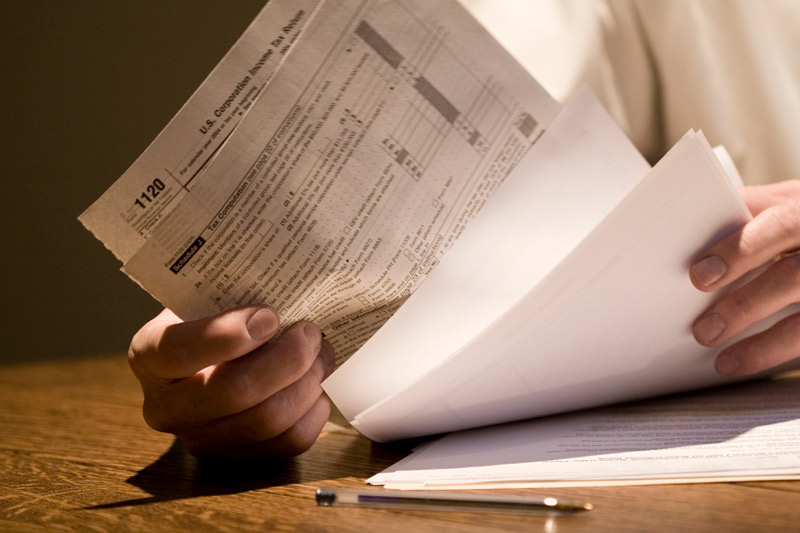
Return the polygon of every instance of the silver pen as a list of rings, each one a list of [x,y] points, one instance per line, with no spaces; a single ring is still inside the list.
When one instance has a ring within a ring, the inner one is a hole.
[[[316,492],[316,503],[321,506],[340,506],[419,510],[429,510],[503,513],[548,515],[559,514],[572,514],[593,509],[592,503],[561,499],[553,497],[538,497],[507,495],[489,495],[469,493],[422,491],[378,490],[369,490],[318,488]]]

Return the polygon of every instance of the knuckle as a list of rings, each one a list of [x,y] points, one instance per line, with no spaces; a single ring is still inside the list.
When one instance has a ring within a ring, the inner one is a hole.
[[[744,291],[738,290],[730,293],[718,307],[718,311],[722,312],[723,315],[727,317],[729,322],[741,323],[747,321],[751,315],[753,309],[750,299]]]
[[[743,232],[737,246],[736,255],[740,258],[749,263],[758,255],[759,250],[763,248],[760,235],[755,232]]]
[[[128,355],[129,361],[135,360],[137,357],[145,351],[145,343],[143,337],[144,335],[141,329],[134,334],[131,340],[128,350]]]
[[[227,405],[227,410],[231,412],[240,412],[255,405],[262,400],[261,395],[261,383],[257,374],[252,372],[239,372],[229,377],[230,383],[228,389],[234,394],[225,394],[218,400]]]
[[[182,359],[188,356],[184,344],[175,339],[175,327],[180,323],[172,321],[165,310],[140,328],[132,337],[128,350],[128,362],[136,377],[141,381],[161,381],[162,369],[165,365],[169,371]]]
[[[744,259],[755,259],[763,255],[765,250],[774,249],[776,245],[791,247],[796,245],[800,231],[800,203],[782,203],[765,209],[757,217],[758,222],[748,224],[741,233],[738,241],[736,254]]]
[[[780,231],[782,239],[788,240],[792,240],[797,236],[800,231],[800,211],[797,204],[792,203],[790,204],[782,204],[777,208],[768,210],[766,214]]]
[[[147,363],[147,359],[152,359],[152,346],[147,342],[145,333],[141,330],[133,336],[128,349],[128,362],[129,366],[136,376],[140,381],[148,379]]]
[[[140,381],[143,379],[144,369],[142,368],[140,352],[134,345],[133,341],[128,350],[127,358],[130,369],[132,370],[134,374]]]

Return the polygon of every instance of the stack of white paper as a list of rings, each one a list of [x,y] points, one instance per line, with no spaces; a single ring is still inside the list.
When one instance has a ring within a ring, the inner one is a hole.
[[[744,223],[750,216],[731,181],[703,136],[689,131],[651,171],[636,166],[638,159],[613,140],[622,134],[590,96],[584,93],[566,107],[429,279],[367,344],[322,385],[353,426],[374,440],[385,441],[513,421],[723,383],[712,364],[717,351],[700,346],[691,336],[691,322],[720,295],[702,293],[692,286],[687,271],[694,256],[719,237]]]
[[[369,483],[404,489],[429,489],[490,488],[705,482],[800,478],[800,377],[796,376],[738,385],[528,421],[455,433],[422,446],[408,457],[370,479]]]

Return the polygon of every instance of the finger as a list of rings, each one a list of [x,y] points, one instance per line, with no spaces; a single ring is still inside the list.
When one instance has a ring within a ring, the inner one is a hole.
[[[287,459],[305,452],[314,444],[328,419],[330,414],[331,402],[327,396],[321,395],[310,409],[288,430],[272,439],[212,453],[200,453],[183,443],[187,450],[195,456],[212,459],[243,460],[264,458],[275,459]]]
[[[693,326],[693,334],[699,343],[708,346],[716,346],[736,336],[754,324],[768,317],[792,303],[800,301],[800,255],[792,255],[780,259],[754,279],[723,298],[696,320]]]
[[[208,318],[183,323],[169,311],[163,312],[143,327],[133,338],[129,352],[129,360],[134,371],[141,380],[167,381],[191,376],[204,368],[239,357],[250,352],[274,336],[279,326],[279,318],[276,312],[267,306],[250,305],[233,309]]]
[[[188,450],[195,455],[203,456],[219,454],[226,450],[253,445],[271,440],[285,433],[300,422],[324,395],[319,383],[331,372],[333,356],[331,351],[328,355],[320,355],[306,374],[299,380],[255,406],[237,414],[212,421],[202,426],[190,428],[177,433]]]
[[[754,216],[768,208],[793,199],[800,198],[800,180],[787,180],[765,185],[748,186],[740,189],[740,193],[745,203],[750,211]]]
[[[715,370],[723,376],[742,376],[749,375],[769,369],[796,358],[800,355],[800,314],[796,314],[780,321],[767,330],[739,342],[723,350],[717,357],[715,361]]]
[[[717,289],[739,278],[747,272],[767,263],[784,252],[797,248],[800,244],[800,205],[793,203],[783,203],[764,210],[759,215],[732,234],[713,245],[695,261],[690,270],[690,276],[693,283],[698,289],[708,291]]]
[[[317,327],[307,322],[298,322],[290,327],[279,337],[247,355],[203,371],[189,378],[175,381],[165,386],[155,386],[147,390],[144,411],[145,419],[150,426],[160,431],[176,433],[192,426],[204,426],[212,421],[240,413],[256,406],[299,380],[309,373],[314,376],[333,367],[333,350],[327,342],[325,350],[321,350],[321,335]]]
[[[262,457],[279,458],[290,458],[307,451],[316,441],[330,416],[331,402],[327,396],[323,395],[317,401],[311,409],[295,424],[285,432],[275,438],[268,441],[249,446],[236,450],[237,456],[243,459]]]

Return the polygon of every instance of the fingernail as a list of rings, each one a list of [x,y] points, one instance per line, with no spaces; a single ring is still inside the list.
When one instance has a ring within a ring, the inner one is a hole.
[[[716,360],[715,367],[718,373],[725,376],[730,376],[735,375],[741,366],[741,362],[739,356],[734,353],[727,353],[727,352],[719,355]]]
[[[246,324],[247,329],[252,339],[258,342],[263,342],[269,339],[274,335],[277,328],[277,316],[271,309],[260,309],[253,314],[248,320]]]
[[[699,319],[693,326],[693,333],[698,342],[706,345],[711,343],[723,333],[727,325],[725,319],[719,313],[713,312],[707,314]]]
[[[724,276],[727,271],[727,266],[725,261],[720,257],[716,255],[712,255],[697,262],[691,267],[693,277],[703,286],[709,286]]]

